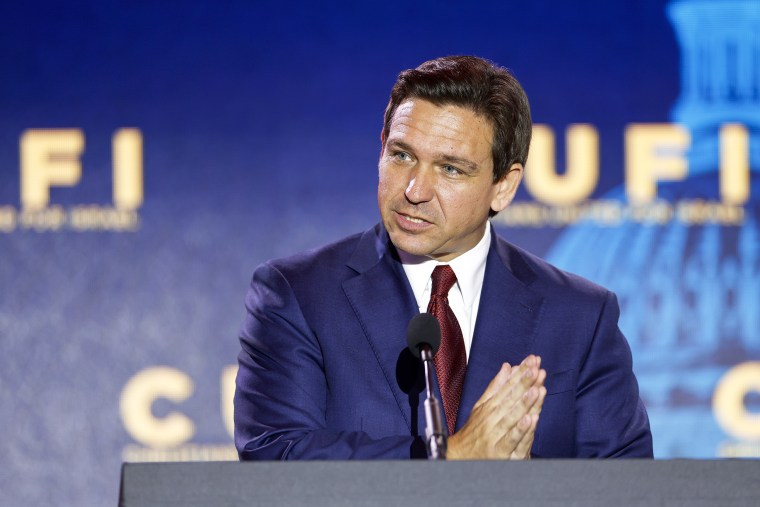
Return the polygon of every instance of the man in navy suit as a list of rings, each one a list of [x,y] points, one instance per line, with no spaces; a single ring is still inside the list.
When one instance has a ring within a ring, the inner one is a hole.
[[[247,316],[242,329],[235,399],[235,441],[241,459],[380,459],[425,457],[423,393],[419,362],[407,352],[406,326],[431,301],[431,275],[437,266],[449,266],[457,279],[447,295],[467,357],[458,411],[449,416],[448,459],[519,459],[535,457],[652,457],[652,443],[647,414],[640,399],[628,345],[617,325],[619,310],[615,296],[604,288],[558,269],[497,237],[487,220],[510,204],[521,180],[530,142],[531,124],[528,100],[516,79],[504,69],[476,57],[444,57],[399,74],[386,110],[379,167],[378,201],[383,222],[372,229],[318,249],[262,265],[256,270],[246,300]]]

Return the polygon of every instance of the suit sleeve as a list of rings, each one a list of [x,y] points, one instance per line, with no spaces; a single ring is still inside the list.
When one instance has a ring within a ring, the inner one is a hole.
[[[266,264],[256,270],[246,300],[247,314],[240,335],[241,348],[234,401],[235,443],[241,460],[328,459],[401,459],[419,456],[422,443],[419,438],[407,435],[372,438],[362,431],[336,431],[326,425],[326,401],[329,388],[319,341],[306,320],[291,286],[283,275],[273,266]]]
[[[638,385],[632,369],[632,359],[629,345],[618,327],[619,307],[615,295],[608,291],[606,300],[602,308],[587,355],[581,366],[579,373],[576,407],[576,443],[577,457],[585,458],[602,457],[632,457],[653,458],[652,438],[647,413],[639,395]]]

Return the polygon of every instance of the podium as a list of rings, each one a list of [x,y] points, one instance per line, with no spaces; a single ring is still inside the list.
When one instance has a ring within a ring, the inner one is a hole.
[[[530,507],[547,506],[607,507],[652,506],[707,507],[760,506],[760,460],[534,460],[523,462],[494,461],[448,462],[418,461],[331,461],[285,462],[127,463],[122,466],[120,507],[201,506],[388,506],[403,505],[426,506],[479,506],[496,505]]]

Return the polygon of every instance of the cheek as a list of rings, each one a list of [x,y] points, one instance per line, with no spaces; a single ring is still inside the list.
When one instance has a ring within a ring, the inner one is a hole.
[[[387,206],[393,198],[393,194],[392,187],[389,182],[384,176],[383,172],[381,170],[378,185],[378,203],[381,210]]]
[[[379,171],[378,188],[378,198],[382,197],[388,194],[388,188],[387,173],[382,170]]]
[[[461,189],[451,188],[445,185],[440,185],[437,190],[438,199],[442,208],[454,217],[472,214],[475,203],[468,197],[467,192],[462,192]]]
[[[490,209],[491,200],[485,193],[467,192],[457,189],[439,188],[438,193],[439,200],[442,210],[449,220],[459,223],[479,219],[483,216],[487,216]]]
[[[378,197],[387,199],[391,198],[400,191],[403,192],[404,188],[399,188],[402,182],[400,181],[398,177],[394,177],[394,172],[381,166],[379,170],[378,193]]]

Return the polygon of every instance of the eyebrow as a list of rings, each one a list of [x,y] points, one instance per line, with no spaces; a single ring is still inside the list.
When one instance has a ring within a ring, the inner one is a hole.
[[[470,172],[477,172],[480,168],[478,164],[470,160],[457,157],[445,154],[438,154],[434,157],[436,161],[443,162],[458,166],[462,166]],[[387,148],[393,148],[400,149],[404,151],[414,152],[415,150],[411,146],[404,142],[399,140],[395,140],[391,138],[387,143]]]

